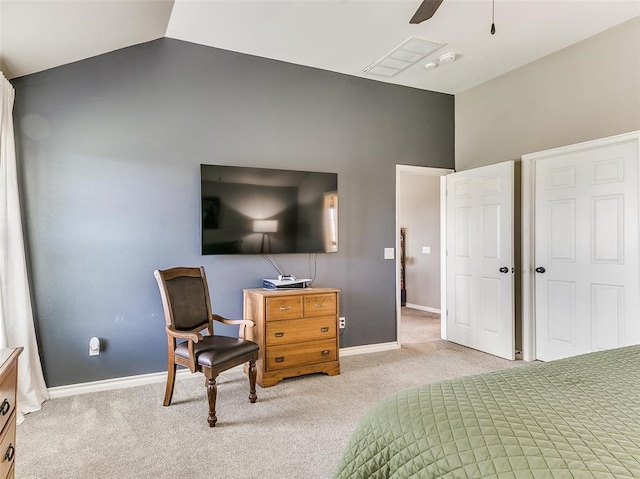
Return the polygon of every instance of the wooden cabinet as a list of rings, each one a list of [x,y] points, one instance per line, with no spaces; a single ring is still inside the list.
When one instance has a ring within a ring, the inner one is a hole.
[[[262,387],[272,386],[284,378],[319,372],[333,375],[340,374],[338,330],[339,290],[328,288],[309,288],[298,290],[279,290],[249,289],[244,290],[244,318],[255,322],[255,327],[246,336],[260,345],[260,352],[257,364],[257,383]]]
[[[17,376],[18,372],[17,363],[18,357],[24,348],[16,348],[12,349],[0,349],[0,466],[0,479],[14,478],[15,473],[16,437],[16,418]]]

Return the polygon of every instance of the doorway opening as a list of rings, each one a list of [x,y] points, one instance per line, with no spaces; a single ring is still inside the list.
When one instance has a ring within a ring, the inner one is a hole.
[[[396,295],[397,341],[399,346],[408,339],[402,329],[414,329],[420,322],[420,318],[424,317],[426,330],[421,333],[432,334],[434,315],[438,315],[440,319],[439,337],[446,339],[446,316],[441,314],[446,281],[443,276],[444,248],[444,193],[442,177],[454,171],[450,169],[397,165],[396,170],[396,265]],[[401,329],[403,314],[407,321],[407,328]],[[400,234],[401,228],[404,234],[403,240]],[[431,317],[431,322],[426,321]]]
[[[435,313],[404,306],[401,309],[401,327],[399,333],[399,342],[406,347],[437,341],[441,339],[441,334],[440,313]]]

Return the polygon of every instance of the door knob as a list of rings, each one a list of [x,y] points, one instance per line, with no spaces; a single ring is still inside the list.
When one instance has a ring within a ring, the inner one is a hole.
[[[545,273],[546,271],[547,270],[543,267],[538,267],[534,270],[538,273]]]
[[[509,272],[509,271],[508,267],[502,267],[498,270],[502,273],[506,273],[505,274]]]

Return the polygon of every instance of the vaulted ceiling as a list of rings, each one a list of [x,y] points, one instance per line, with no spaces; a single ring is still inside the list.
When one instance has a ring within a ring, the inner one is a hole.
[[[531,62],[640,15],[640,0],[495,0],[495,5],[489,0],[445,0],[432,18],[418,25],[408,24],[421,0],[294,0],[282,1],[260,0],[0,0],[0,67],[8,78],[22,76],[161,37],[168,37],[218,48],[416,88],[455,94]],[[372,75],[363,70],[412,37],[445,45],[392,77]],[[449,63],[438,61],[444,53],[456,53],[456,61]],[[496,34],[490,33],[493,12],[495,16]],[[436,63],[438,67],[428,70],[423,67],[428,63]],[[594,57],[594,69],[599,60]]]

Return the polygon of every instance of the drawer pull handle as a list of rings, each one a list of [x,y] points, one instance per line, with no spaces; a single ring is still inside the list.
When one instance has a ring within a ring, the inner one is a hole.
[[[326,306],[327,305],[323,302],[321,303],[315,303],[314,307],[315,306],[317,308],[321,308]]]
[[[15,453],[15,447],[11,444],[10,444],[5,454],[5,459],[7,462],[11,462],[13,460]]]
[[[323,350],[321,353],[322,356],[328,356],[330,352],[329,350]]]
[[[281,311],[286,311],[291,310],[291,306],[280,306],[279,309]]]
[[[329,327],[322,327],[321,330],[321,332],[327,332],[329,331]]]
[[[276,332],[274,335],[274,336],[279,338],[284,336],[285,333],[283,332]]]
[[[11,407],[11,406],[8,400],[7,401],[6,397],[0,406],[0,413],[4,416],[8,413]]]
[[[284,362],[284,357],[276,357],[275,360],[275,362],[280,363],[280,362]]]

